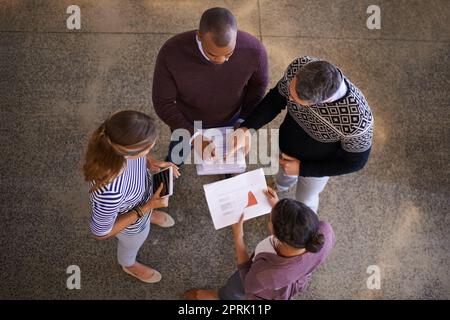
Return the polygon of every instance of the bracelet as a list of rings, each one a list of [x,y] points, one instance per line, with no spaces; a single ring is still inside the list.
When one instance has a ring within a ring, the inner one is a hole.
[[[140,216],[139,212],[135,209],[131,210],[131,212],[133,212],[137,215],[138,219],[142,217]]]
[[[138,207],[135,208],[135,209],[138,213],[139,214],[139,218],[142,218],[144,216],[144,212],[142,212],[142,209]]]
[[[134,209],[134,210],[137,214],[139,218],[141,218],[145,215],[144,214],[141,209],[142,208],[137,207],[135,208]]]
[[[136,207],[134,208],[130,211],[134,211],[137,215],[140,219],[141,218],[147,214],[148,214],[148,212],[144,212],[141,207]]]

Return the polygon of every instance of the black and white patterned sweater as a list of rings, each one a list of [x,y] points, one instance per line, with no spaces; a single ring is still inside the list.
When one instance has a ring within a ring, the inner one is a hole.
[[[373,126],[373,117],[370,109],[362,93],[344,76],[347,87],[347,93],[339,100],[327,103],[312,105],[307,107],[297,104],[289,99],[289,85],[299,69],[305,64],[318,59],[305,56],[294,60],[288,67],[283,77],[247,118],[242,125],[243,127],[252,128],[257,130],[275,118],[286,106],[288,111],[284,120],[280,127],[279,143],[280,151],[301,160],[300,176],[310,177],[334,176],[353,172],[362,169],[368,160],[372,144]]]

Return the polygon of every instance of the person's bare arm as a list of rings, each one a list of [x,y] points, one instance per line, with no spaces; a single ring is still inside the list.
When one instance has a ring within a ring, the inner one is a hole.
[[[123,230],[133,223],[137,221],[139,217],[135,209],[120,215],[116,220],[110,232],[104,236],[98,236],[93,234],[94,239],[99,240],[105,240],[110,238],[116,235]],[[168,197],[162,198],[161,199],[160,194],[163,188],[163,184],[161,184],[157,190],[153,195],[149,201],[140,208],[144,214],[148,214],[153,209],[160,208],[168,206]]]
[[[236,253],[237,263],[239,265],[246,262],[250,259],[248,254],[247,252],[247,248],[243,238],[244,234],[243,229],[244,218],[244,214],[242,214],[238,223],[237,223],[232,226],[235,249]]]
[[[105,240],[110,238],[114,236],[126,228],[130,225],[137,221],[138,217],[137,213],[133,210],[119,216],[116,220],[111,231],[106,235],[104,236],[99,236],[93,235],[94,239],[99,240]]]

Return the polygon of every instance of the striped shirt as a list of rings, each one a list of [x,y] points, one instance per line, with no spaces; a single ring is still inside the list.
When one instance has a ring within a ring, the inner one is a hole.
[[[94,235],[101,237],[110,233],[118,216],[129,211],[134,208],[147,202],[152,197],[152,178],[150,172],[147,170],[146,157],[142,157],[134,160],[127,159],[126,167],[123,172],[107,185],[90,194],[90,198],[92,206],[91,231]],[[123,234],[136,234],[142,231],[145,227],[150,215],[146,215],[129,226],[122,231]]]

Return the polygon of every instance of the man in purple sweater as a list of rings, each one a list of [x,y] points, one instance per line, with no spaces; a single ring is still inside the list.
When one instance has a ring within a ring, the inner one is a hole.
[[[292,199],[284,199],[279,201],[275,191],[269,188],[266,193],[267,197],[273,208],[269,216],[269,230],[271,235],[263,240],[257,245],[253,254],[249,257],[243,237],[243,215],[238,223],[233,225],[233,234],[237,258],[238,270],[230,277],[225,285],[218,290],[210,290],[192,289],[184,293],[187,300],[211,300],[215,299],[228,300],[254,299],[277,300],[289,300],[299,293],[305,291],[313,273],[324,261],[331,251],[335,241],[335,236],[331,225],[324,221],[319,221],[317,215],[308,207],[302,203]]]
[[[194,121],[202,121],[202,127],[207,128],[225,126],[232,126],[246,118],[263,98],[268,84],[268,64],[266,50],[259,40],[253,36],[237,29],[236,19],[229,10],[222,8],[210,8],[203,13],[200,22],[199,30],[190,31],[174,36],[163,45],[158,55],[154,72],[152,96],[154,108],[157,114],[173,131],[181,128],[187,130],[196,140],[194,145],[200,145],[202,154],[211,142],[203,138],[194,127]],[[179,136],[172,135],[171,142],[169,148],[168,160],[178,164],[182,163],[187,154],[186,150],[190,150],[189,141],[179,140]],[[188,147],[176,152],[172,155],[172,150],[179,142]],[[208,150],[213,150],[212,144]]]

